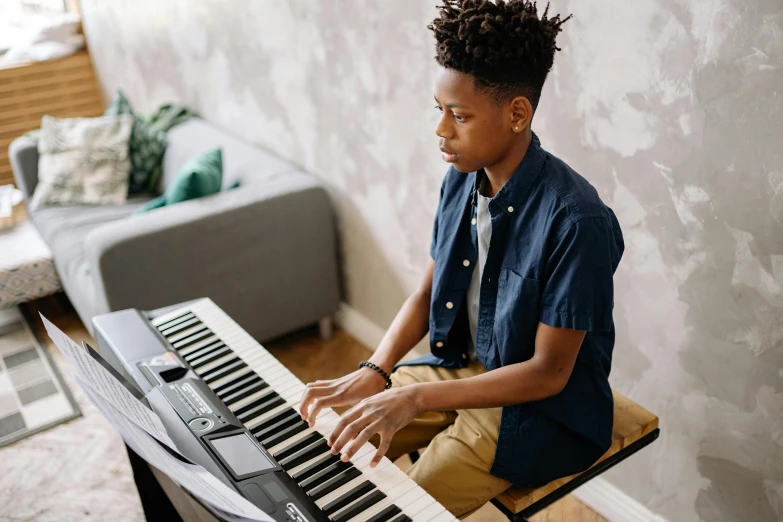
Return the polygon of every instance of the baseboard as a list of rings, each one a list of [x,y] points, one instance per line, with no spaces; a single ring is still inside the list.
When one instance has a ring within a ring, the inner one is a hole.
[[[611,484],[605,479],[598,477],[575,490],[573,495],[597,513],[610,522],[667,522],[664,518],[652,512],[643,505]],[[350,335],[373,351],[379,345],[385,334],[385,330],[346,303],[341,303],[336,319],[337,324]]]
[[[603,478],[597,477],[575,490],[572,494],[583,503],[610,522],[667,522],[666,519],[654,513],[642,504],[617,488]]]

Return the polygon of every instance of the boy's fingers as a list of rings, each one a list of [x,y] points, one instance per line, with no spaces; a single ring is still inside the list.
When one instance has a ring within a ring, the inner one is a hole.
[[[375,455],[370,463],[370,467],[373,468],[378,465],[381,460],[390,447],[390,438],[386,437],[381,433],[381,441],[375,454]]]
[[[360,412],[358,408],[354,407],[344,413],[343,414],[335,426],[327,441],[328,445],[333,446],[336,442],[338,438],[345,428],[348,425],[356,420],[360,416]],[[332,451],[333,455],[337,453],[336,451]]]
[[[358,434],[346,447],[342,453],[341,461],[345,462],[349,461],[358,450],[377,432],[376,427],[373,423],[363,428]]]
[[[332,446],[331,454],[336,454],[340,453],[341,449],[360,433],[363,428],[368,424],[363,418],[358,418],[358,419],[344,427],[338,435],[336,440]]]

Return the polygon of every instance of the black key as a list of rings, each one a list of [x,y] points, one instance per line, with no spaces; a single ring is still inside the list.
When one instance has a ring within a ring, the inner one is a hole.
[[[342,472],[354,466],[349,462],[344,462],[340,460],[340,455],[332,455],[331,453],[324,458],[302,470],[293,476],[294,480],[298,482],[301,488],[306,492],[318,486]]]
[[[375,490],[338,514],[338,515],[331,520],[334,522],[346,522],[374,505],[384,499],[387,496],[379,490]]]
[[[167,336],[167,339],[170,343],[175,344],[178,342],[203,332],[211,332],[206,326],[199,322],[198,324],[190,328],[178,333],[171,336]]]
[[[276,434],[289,427],[299,422],[304,422],[298,414],[291,409],[286,417],[282,418],[280,421],[265,428],[257,427],[250,431],[259,441],[266,439],[272,435]]]
[[[232,410],[239,419],[243,420],[255,417],[273,409],[278,406],[284,404],[285,400],[274,391],[270,391],[269,393],[237,409],[236,411]],[[248,417],[252,415],[254,417]]]
[[[357,500],[366,494],[376,489],[374,484],[368,480],[366,480],[359,485],[325,506],[324,505],[323,512],[328,516],[330,516],[346,506]]]
[[[217,387],[211,389],[218,394],[222,393],[229,388],[256,374],[251,370],[242,373],[236,376],[229,381],[226,382]]]
[[[313,443],[323,439],[323,437],[320,433],[314,432],[283,448],[272,456],[279,462],[284,459],[307,447],[308,446]]]
[[[292,469],[320,455],[327,453],[330,449],[325,439],[324,439],[279,462],[280,465],[286,470]]]
[[[237,361],[241,360],[238,356],[232,353],[224,356],[225,357],[229,357],[221,362],[214,365],[208,368],[201,368],[195,370],[198,375],[204,376],[212,373],[222,369],[232,364]]]
[[[395,505],[391,505],[386,508],[369,519],[364,522],[386,522],[403,511],[397,506]]]
[[[309,428],[308,422],[300,421],[284,429],[278,433],[269,434],[266,439],[257,438],[265,448],[270,448],[282,443],[299,433]]]
[[[315,488],[307,494],[315,501],[325,496],[351,481],[361,476],[361,472],[356,467],[352,467],[341,474],[334,477],[325,483]]]
[[[186,321],[196,317],[192,312],[187,312],[182,315],[172,319],[163,323],[157,327],[159,331],[161,331],[171,327],[184,321]]]
[[[177,333],[191,327],[195,326],[201,322],[198,318],[193,317],[174,325],[160,331],[163,336],[167,338]]]
[[[243,389],[235,391],[236,392],[226,395],[223,399],[224,403],[229,406],[256,393],[270,386],[262,380]]]
[[[277,413],[271,417],[265,420],[260,424],[253,429],[257,429],[255,430],[262,429],[260,430],[266,429],[274,424],[275,424],[291,414],[292,412],[298,414],[293,408],[286,408]]]
[[[412,522],[412,518],[411,520],[407,515],[403,514],[393,520],[392,522]]]
[[[218,370],[208,372],[205,374],[200,375],[203,381],[208,385],[213,382],[219,379],[237,371],[242,368],[248,367],[244,361],[239,360],[235,360],[231,365]]]
[[[211,335],[213,335],[211,331],[206,329],[179,341],[171,344],[175,349],[179,351]]]
[[[250,372],[239,376],[213,390],[220,398],[233,393],[238,390],[243,389],[247,386],[253,385],[254,383],[263,381],[255,372]]]
[[[183,354],[183,358],[190,363],[194,360],[199,358],[225,346],[225,344],[221,340],[217,339],[210,343],[184,355]]]
[[[232,353],[231,349],[224,345],[223,346],[211,348],[206,352],[200,352],[198,357],[184,357],[194,369],[199,368],[222,357]]]

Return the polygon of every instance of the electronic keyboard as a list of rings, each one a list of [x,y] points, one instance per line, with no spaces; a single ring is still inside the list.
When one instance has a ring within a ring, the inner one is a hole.
[[[368,466],[377,448],[368,442],[346,463],[330,453],[326,439],[340,417],[328,407],[321,411],[313,429],[300,417],[297,406],[306,386],[209,299],[200,299],[158,311],[144,312],[133,309],[96,316],[93,320],[99,352],[124,378],[126,385],[136,386],[159,417],[183,456],[200,465],[279,522],[416,522],[420,521],[451,522],[457,519],[386,457],[374,468]],[[165,491],[172,498],[171,487]]]

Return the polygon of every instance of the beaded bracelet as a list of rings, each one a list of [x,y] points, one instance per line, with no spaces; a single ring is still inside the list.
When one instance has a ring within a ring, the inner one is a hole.
[[[363,361],[359,363],[359,370],[363,367],[367,367],[377,372],[385,378],[386,384],[385,389],[390,389],[392,386],[392,382],[388,374],[382,369],[373,363],[368,361]]]

